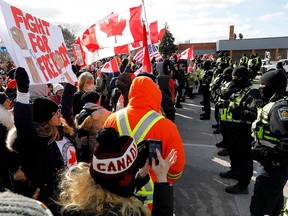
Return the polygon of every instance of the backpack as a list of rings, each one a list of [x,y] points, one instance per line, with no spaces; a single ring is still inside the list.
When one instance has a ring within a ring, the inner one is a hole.
[[[283,138],[288,138],[288,97],[285,97],[275,102],[271,108],[269,114],[268,114],[270,125],[270,130],[273,135],[280,139]]]

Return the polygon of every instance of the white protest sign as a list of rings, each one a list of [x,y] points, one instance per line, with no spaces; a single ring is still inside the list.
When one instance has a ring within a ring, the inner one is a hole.
[[[2,0],[0,0],[1,13],[0,18],[0,29],[1,27],[0,35],[17,67],[21,66],[26,69],[30,78],[30,83],[33,84],[47,83],[68,82],[73,83],[78,80],[72,70],[71,64],[60,27],[52,25],[48,22],[38,18],[30,14],[25,12],[18,8],[10,5]]]

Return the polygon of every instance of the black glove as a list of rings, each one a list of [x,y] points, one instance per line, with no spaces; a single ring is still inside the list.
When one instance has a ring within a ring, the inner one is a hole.
[[[25,69],[21,67],[18,67],[15,72],[15,78],[17,85],[18,91],[23,93],[27,93],[29,90],[29,83],[30,83],[28,75]]]

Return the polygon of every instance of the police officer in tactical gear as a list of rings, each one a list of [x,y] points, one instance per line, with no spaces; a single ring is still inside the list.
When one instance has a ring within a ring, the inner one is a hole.
[[[216,154],[220,156],[228,156],[229,154],[228,150],[227,149],[227,137],[229,137],[229,126],[227,129],[227,120],[226,116],[227,110],[229,103],[229,98],[236,90],[234,82],[230,81],[232,80],[232,76],[233,68],[229,67],[223,71],[223,72],[221,84],[220,88],[215,90],[215,94],[218,96],[217,100],[215,104],[215,108],[216,106],[219,108],[219,112],[220,130],[223,138],[221,142],[217,143],[216,142],[216,147],[220,148],[224,148]]]
[[[210,98],[210,84],[212,80],[213,75],[213,71],[211,69],[211,62],[208,60],[206,60],[203,65],[204,73],[204,75],[202,84],[201,88],[202,92],[204,109],[204,113],[202,114],[200,119],[203,120],[209,120],[210,118],[211,111]]]
[[[254,89],[249,79],[249,73],[246,67],[241,66],[234,69],[232,73],[232,82],[234,83],[236,90],[230,97],[227,113],[227,127],[229,127],[230,131],[228,139],[228,147],[231,164],[231,171],[220,173],[220,177],[225,178],[233,178],[239,180],[236,185],[225,187],[225,192],[233,194],[248,194],[248,188],[253,172],[253,161],[251,157],[251,144],[252,140],[251,133],[251,125],[257,116],[257,108],[262,107],[262,102],[260,93],[258,89]]]
[[[272,215],[279,215],[284,203],[283,189],[288,179],[288,99],[286,95],[287,79],[285,73],[280,69],[265,73],[260,79],[260,87],[259,87],[266,105],[259,110],[258,118],[253,124],[252,128],[255,141],[253,143],[252,158],[258,162],[257,173],[254,189],[254,193],[251,199],[250,208],[251,215],[255,216]]]

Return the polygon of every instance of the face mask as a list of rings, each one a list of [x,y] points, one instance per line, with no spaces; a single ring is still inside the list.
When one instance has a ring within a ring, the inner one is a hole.
[[[273,95],[274,93],[272,90],[266,87],[259,87],[259,90],[262,98],[264,102],[268,102]]]

